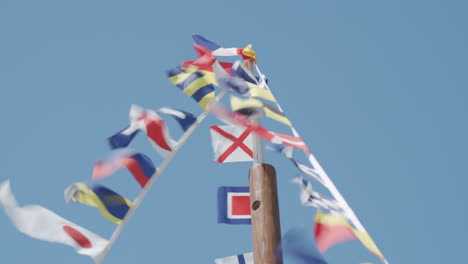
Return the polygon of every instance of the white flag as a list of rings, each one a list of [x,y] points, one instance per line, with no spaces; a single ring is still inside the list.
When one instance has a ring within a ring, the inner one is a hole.
[[[216,162],[220,163],[229,162],[253,161],[253,156],[252,145],[253,147],[252,130],[250,129],[235,125],[225,125],[223,126],[211,126],[210,131],[212,139],[212,143],[215,159]]]
[[[60,243],[68,245],[74,248],[79,254],[88,255],[94,259],[99,256],[108,244],[108,241],[93,233],[59,216],[53,212],[43,207],[36,205],[32,205],[20,207],[11,191],[9,182],[8,180],[0,184],[0,204],[12,222],[19,231],[34,238],[46,241]]]
[[[253,253],[251,252],[249,253],[247,253],[239,255],[231,256],[223,258],[215,259],[215,263],[218,264],[254,264]]]

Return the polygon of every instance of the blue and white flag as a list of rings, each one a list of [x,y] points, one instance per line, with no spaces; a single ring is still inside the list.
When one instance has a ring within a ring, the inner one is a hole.
[[[323,184],[323,179],[322,181],[321,177],[318,172],[314,169],[307,166],[306,165],[299,162],[293,158],[293,148],[289,146],[277,145],[272,145],[274,146],[269,148],[275,151],[276,151],[288,159],[304,174],[316,180],[322,184]]]
[[[194,115],[188,112],[172,108],[167,107],[163,107],[157,110],[160,113],[166,114],[171,116],[177,121],[184,131],[186,131],[197,119]]]
[[[249,187],[231,187],[223,186],[218,188],[218,223],[235,224],[251,224],[250,196]]]
[[[338,213],[339,214],[344,214],[344,210],[342,208],[338,203],[338,202],[319,193],[313,190],[311,183],[304,178],[298,177],[293,179],[293,182],[299,184],[301,189],[300,198],[302,205],[308,207],[314,207]]]
[[[221,258],[215,259],[215,263],[218,264],[252,264],[254,263],[253,254],[251,251],[250,253],[248,253]]]

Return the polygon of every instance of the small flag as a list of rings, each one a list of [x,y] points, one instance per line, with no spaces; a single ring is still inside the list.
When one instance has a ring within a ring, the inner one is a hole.
[[[8,180],[0,184],[0,204],[15,227],[21,232],[31,237],[46,241],[64,244],[72,247],[76,250],[78,254],[87,255],[94,259],[98,258],[109,242],[88,230],[81,227],[59,216],[53,212],[43,207],[36,205],[32,205],[20,207],[11,191],[9,182]]]
[[[317,246],[320,252],[325,252],[329,248],[339,243],[345,242],[350,240],[357,239],[373,254],[383,259],[384,257],[368,233],[354,229],[349,222],[344,216],[337,214],[326,214],[318,210],[315,219],[315,238]]]
[[[140,129],[136,124],[133,125],[128,127],[120,131],[112,136],[108,138],[108,142],[111,148],[112,149],[123,148],[127,147],[140,130]]]
[[[284,113],[280,111],[274,107],[268,104],[264,103],[257,99],[252,98],[250,99],[242,99],[232,96],[230,97],[231,109],[234,111],[242,114],[248,116],[258,115],[262,115],[287,125],[292,127],[292,125],[288,119],[284,114]]]
[[[252,129],[253,133],[262,138],[272,143],[276,144],[280,144],[304,150],[307,154],[310,152],[308,148],[305,144],[300,137],[292,136],[270,131],[259,125],[253,122],[243,115],[233,112],[218,104],[209,104],[208,111],[215,115],[218,119],[232,124],[236,124]]]
[[[304,227],[300,226],[301,227],[294,227],[288,230],[281,240],[277,248],[277,256],[281,254],[285,257],[291,257],[296,261],[293,263],[306,264],[328,264],[325,260],[317,250],[313,240],[313,236],[311,235],[311,231]]]
[[[144,131],[149,139],[153,147],[162,157],[166,157],[172,150],[176,143],[171,137],[163,119],[155,112],[151,110],[142,108],[142,107],[136,105],[132,105],[130,111],[130,126],[107,139],[112,149],[127,147],[139,130]]]
[[[169,81],[178,87],[186,94],[191,97],[199,104],[202,109],[205,109],[207,104],[211,101],[215,99],[215,88],[212,81],[201,72],[197,71],[197,67],[183,68],[179,68],[181,67],[167,71],[167,75],[169,79]]]
[[[197,119],[194,115],[188,112],[180,110],[167,107],[163,107],[159,109],[158,108],[158,112],[172,116],[179,124],[183,130],[183,131],[187,131],[187,130]]]
[[[243,96],[261,98],[269,101],[276,102],[276,99],[270,91],[263,88],[258,85],[236,77],[230,76],[215,60],[215,63],[211,65],[213,69],[216,76],[216,80],[221,87],[225,89],[231,89]]]
[[[249,187],[229,187],[223,186],[218,188],[218,223],[235,224],[251,224],[250,198]]]
[[[293,182],[299,184],[301,189],[300,198],[302,205],[307,206],[328,210],[328,211],[343,214],[344,211],[337,201],[333,200],[329,198],[324,195],[314,191],[311,183],[304,178],[293,178]]]
[[[195,42],[196,43],[201,46],[211,51],[213,55],[218,56],[232,56],[241,55],[245,60],[250,59],[254,60],[256,62],[257,60],[256,55],[252,48],[252,45],[248,45],[244,48],[224,48],[217,44],[213,42],[208,40],[202,36],[200,35],[193,35],[192,37]]]
[[[64,193],[66,202],[71,200],[75,202],[79,202],[83,204],[98,208],[102,215],[109,221],[119,224],[125,216],[132,205],[130,201],[111,190],[103,186],[99,185],[80,183],[75,183],[65,189]]]
[[[253,161],[253,154],[252,150],[253,144],[251,129],[247,129],[236,125],[226,125],[224,126],[211,126],[210,130],[212,141],[213,150],[215,155],[215,161],[219,163],[230,162],[234,162]]]
[[[316,170],[305,165],[297,161],[293,158],[293,148],[289,146],[278,145],[274,145],[272,149],[277,152],[284,156],[286,158],[290,160],[301,172],[310,177],[316,180],[322,184],[325,185],[322,179],[319,174]]]
[[[254,264],[253,254],[251,251],[250,253],[246,253],[238,255],[230,256],[228,257],[215,259],[215,264]]]
[[[248,82],[253,83],[259,85],[259,82],[262,81],[259,77],[255,76],[251,69],[252,67],[253,66],[248,63],[241,63],[241,61],[237,61],[232,65],[231,69],[230,73],[231,73],[235,76],[240,78]]]
[[[140,185],[143,188],[155,172],[156,170],[154,165],[150,158],[143,154],[130,149],[125,148],[123,149],[117,149],[111,152],[111,154],[103,160],[99,160],[95,162],[95,165],[93,170],[92,179],[96,180],[104,178],[109,176],[119,169],[123,167],[127,168],[132,174],[135,179]]]

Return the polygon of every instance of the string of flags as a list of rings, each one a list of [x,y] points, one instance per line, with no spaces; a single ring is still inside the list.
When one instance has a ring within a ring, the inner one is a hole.
[[[288,255],[302,263],[327,264],[322,254],[334,245],[356,239],[384,263],[388,263],[384,256],[315,158],[282,109],[269,87],[268,80],[258,67],[256,54],[250,44],[242,48],[225,48],[199,35],[193,35],[194,49],[197,55],[197,59],[183,61],[180,65],[165,72],[169,81],[197,103],[204,112],[197,118],[193,114],[179,109],[163,107],[153,111],[133,104],[130,109],[128,126],[106,139],[110,148],[109,155],[95,162],[90,182],[71,183],[64,191],[65,200],[93,207],[108,221],[118,225],[110,240],[105,239],[63,218],[46,208],[36,205],[20,207],[11,191],[9,180],[0,184],[0,204],[16,228],[22,233],[41,240],[69,245],[81,254],[90,256],[96,263],[101,263],[124,227],[157,178],[209,112],[226,124],[209,126],[215,162],[220,163],[254,161],[254,136],[272,143],[270,148],[289,160],[302,175],[291,180],[299,186],[300,204],[317,209],[313,225],[314,233],[302,228],[293,228],[286,232],[277,248],[277,257]],[[218,205],[218,223],[231,224],[251,224],[250,197],[249,187],[220,186],[217,191]],[[107,187],[95,182],[112,175],[121,168],[126,168],[142,189],[133,202]],[[154,149],[164,160],[157,167],[147,155],[129,148],[137,134],[144,134]],[[215,264],[253,264],[255,252],[214,259]],[[259,124],[256,120],[264,117],[269,118],[290,129],[291,134],[279,133]],[[174,118],[184,133],[178,140],[172,138],[165,121],[160,115]],[[293,155],[294,150],[302,151],[310,165],[299,162]],[[312,183],[321,184],[331,193],[330,197],[315,190]],[[235,94],[230,96],[228,108],[219,101],[227,92]],[[219,57],[236,57],[243,58],[234,62],[218,61]],[[217,96],[217,87],[222,89]]]

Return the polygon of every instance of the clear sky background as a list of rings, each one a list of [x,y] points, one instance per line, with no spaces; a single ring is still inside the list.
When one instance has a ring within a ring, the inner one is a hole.
[[[135,104],[154,109],[165,106],[181,108],[197,115],[202,111],[194,101],[182,93],[165,78],[165,71],[195,56],[191,34],[200,34],[226,47],[243,47],[252,42],[262,70],[269,78],[270,86],[288,116],[391,263],[462,263],[466,258],[466,200],[468,143],[467,137],[468,3],[460,0],[328,1],[204,1],[24,1],[0,0],[0,110],[1,124],[0,180],[10,179],[13,191],[22,205],[39,204],[80,225],[108,238],[116,226],[102,217],[96,209],[79,204],[65,204],[62,191],[73,182],[90,181],[94,160],[107,156],[109,149],[105,139],[127,125],[130,105]],[[218,186],[242,186],[248,184],[247,173],[251,163],[214,164],[208,129],[209,125],[222,124],[210,116],[190,139],[157,182],[123,232],[104,263],[214,263],[212,259],[252,251],[250,227],[216,224],[216,192]],[[92,259],[76,254],[70,247],[35,240],[18,232],[4,214],[0,213],[0,255],[2,264],[33,263],[92,263]],[[266,158],[278,171],[282,232],[300,224],[312,230],[315,209],[300,206],[297,187],[289,181],[298,172],[290,163],[274,153],[267,152]],[[379,262],[357,242],[349,242],[330,249],[324,256],[332,264]],[[131,199],[137,196],[139,187],[125,169],[100,182]],[[150,156],[157,165],[161,160],[141,134],[132,146]],[[176,139],[181,133],[176,124],[168,119],[170,130]]]

